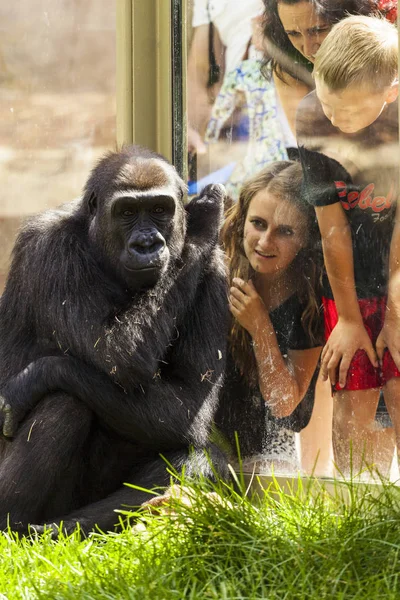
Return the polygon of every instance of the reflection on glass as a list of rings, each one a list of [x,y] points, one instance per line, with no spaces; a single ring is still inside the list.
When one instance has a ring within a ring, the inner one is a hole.
[[[400,347],[397,299],[398,244],[396,227],[393,232],[398,186],[397,45],[397,2],[390,0],[266,0],[243,3],[232,0],[193,0],[189,2],[193,15],[188,57],[188,131],[190,189],[194,193],[210,182],[224,182],[234,203],[224,231],[224,241],[230,265],[232,326],[230,345],[230,366],[219,416],[220,427],[233,442],[233,430],[238,431],[242,454],[260,471],[301,471],[321,475],[357,473],[368,463],[385,475],[397,477],[396,445],[400,446],[400,413],[397,406]],[[285,192],[278,192],[280,213],[273,212],[274,195],[268,185],[255,189],[255,181],[269,173],[271,163],[279,170],[288,158],[300,162],[304,178],[293,170]],[[277,258],[289,247],[307,215],[310,237],[284,268]],[[273,237],[287,217],[284,211],[296,187],[302,203],[286,237]],[[312,239],[314,273],[321,270],[321,280],[312,278],[300,256]],[[316,312],[315,331],[308,329],[305,307],[312,297],[320,310]],[[247,223],[256,199],[262,199],[256,224]],[[296,415],[306,404],[311,415],[296,424]],[[318,330],[317,321],[324,330],[324,340],[306,336]],[[322,345],[322,367],[316,384],[318,356]],[[270,281],[263,271],[265,263],[271,266],[273,276]],[[361,24],[348,15],[368,16]],[[304,277],[310,283],[305,292],[301,283]],[[245,207],[241,191],[249,201]],[[219,72],[217,83],[211,76]]]
[[[193,192],[200,191],[209,181],[225,183],[230,195],[237,200],[242,181],[258,171],[273,160],[288,159],[286,147],[294,144],[294,137],[288,126],[284,128],[278,118],[276,93],[273,82],[261,74],[262,58],[260,28],[263,5],[262,0],[252,0],[248,2],[235,2],[196,0],[193,4],[193,29],[188,62],[188,141],[190,156],[191,187]],[[215,66],[219,75],[215,78]]]
[[[92,0],[22,0],[16,3],[3,3],[0,9],[1,36],[0,49],[0,67],[1,141],[0,172],[3,190],[0,207],[0,237],[1,241],[0,286],[2,290],[9,263],[9,257],[17,229],[23,217],[44,209],[56,206],[79,195],[87,174],[95,159],[115,142],[115,2],[99,3]]]

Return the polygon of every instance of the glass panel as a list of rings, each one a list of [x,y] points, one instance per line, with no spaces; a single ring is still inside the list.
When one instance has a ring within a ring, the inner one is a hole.
[[[195,195],[208,183],[224,182],[232,204],[222,235],[230,269],[232,326],[229,344],[227,377],[217,422],[233,445],[236,429],[245,468],[267,473],[312,473],[324,476],[358,474],[364,479],[373,476],[370,467],[397,479],[396,438],[400,440],[400,358],[398,285],[399,235],[394,225],[398,186],[397,29],[397,1],[385,0],[247,0],[187,0],[189,18],[187,92],[189,189]],[[378,366],[377,351],[384,358]]]
[[[1,41],[0,46],[0,100],[1,114],[0,137],[1,141],[0,170],[2,189],[0,204],[0,232],[1,248],[0,271],[0,289],[3,288],[16,231],[23,217],[72,199],[80,194],[83,184],[94,161],[107,148],[115,144],[115,3],[90,0],[22,0],[14,3],[2,3],[0,10]]]

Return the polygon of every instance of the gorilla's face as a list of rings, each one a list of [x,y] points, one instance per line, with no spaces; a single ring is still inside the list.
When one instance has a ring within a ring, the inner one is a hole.
[[[123,194],[113,201],[111,208],[111,229],[113,239],[118,242],[119,252],[119,271],[127,282],[133,282],[135,287],[154,285],[168,266],[170,259],[169,245],[174,226],[174,219],[176,202],[173,197],[166,195],[138,195],[134,192],[130,195]]]
[[[109,189],[107,196],[104,200],[98,199],[92,209],[92,221],[90,227],[90,236],[101,251],[103,261],[132,291],[154,286],[167,269],[170,263],[181,255],[185,236],[185,213],[181,199],[183,183],[172,166],[157,159],[137,159],[121,166],[115,179],[113,188]]]

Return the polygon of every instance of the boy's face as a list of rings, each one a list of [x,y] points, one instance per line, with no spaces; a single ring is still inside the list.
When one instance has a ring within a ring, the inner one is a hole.
[[[374,93],[369,90],[361,88],[357,85],[351,85],[344,89],[339,91],[332,91],[320,78],[316,77],[316,92],[322,106],[323,112],[333,125],[344,133],[355,133],[371,125],[379,116],[387,104],[396,100],[398,93],[398,85],[389,86],[382,91]]]

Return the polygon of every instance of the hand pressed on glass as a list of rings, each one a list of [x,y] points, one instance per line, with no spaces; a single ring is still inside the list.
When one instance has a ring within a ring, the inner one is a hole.
[[[339,317],[339,319],[322,351],[321,360],[321,369],[323,380],[329,379],[333,386],[338,382],[341,387],[345,387],[349,366],[357,350],[364,350],[367,354],[374,367],[378,367],[377,357],[370,338],[362,322],[349,321]]]
[[[6,438],[10,438],[14,437],[19,424],[30,409],[34,406],[36,399],[30,394],[31,390],[25,390],[21,384],[31,369],[30,365],[20,373],[9,379],[0,389],[0,434]]]

